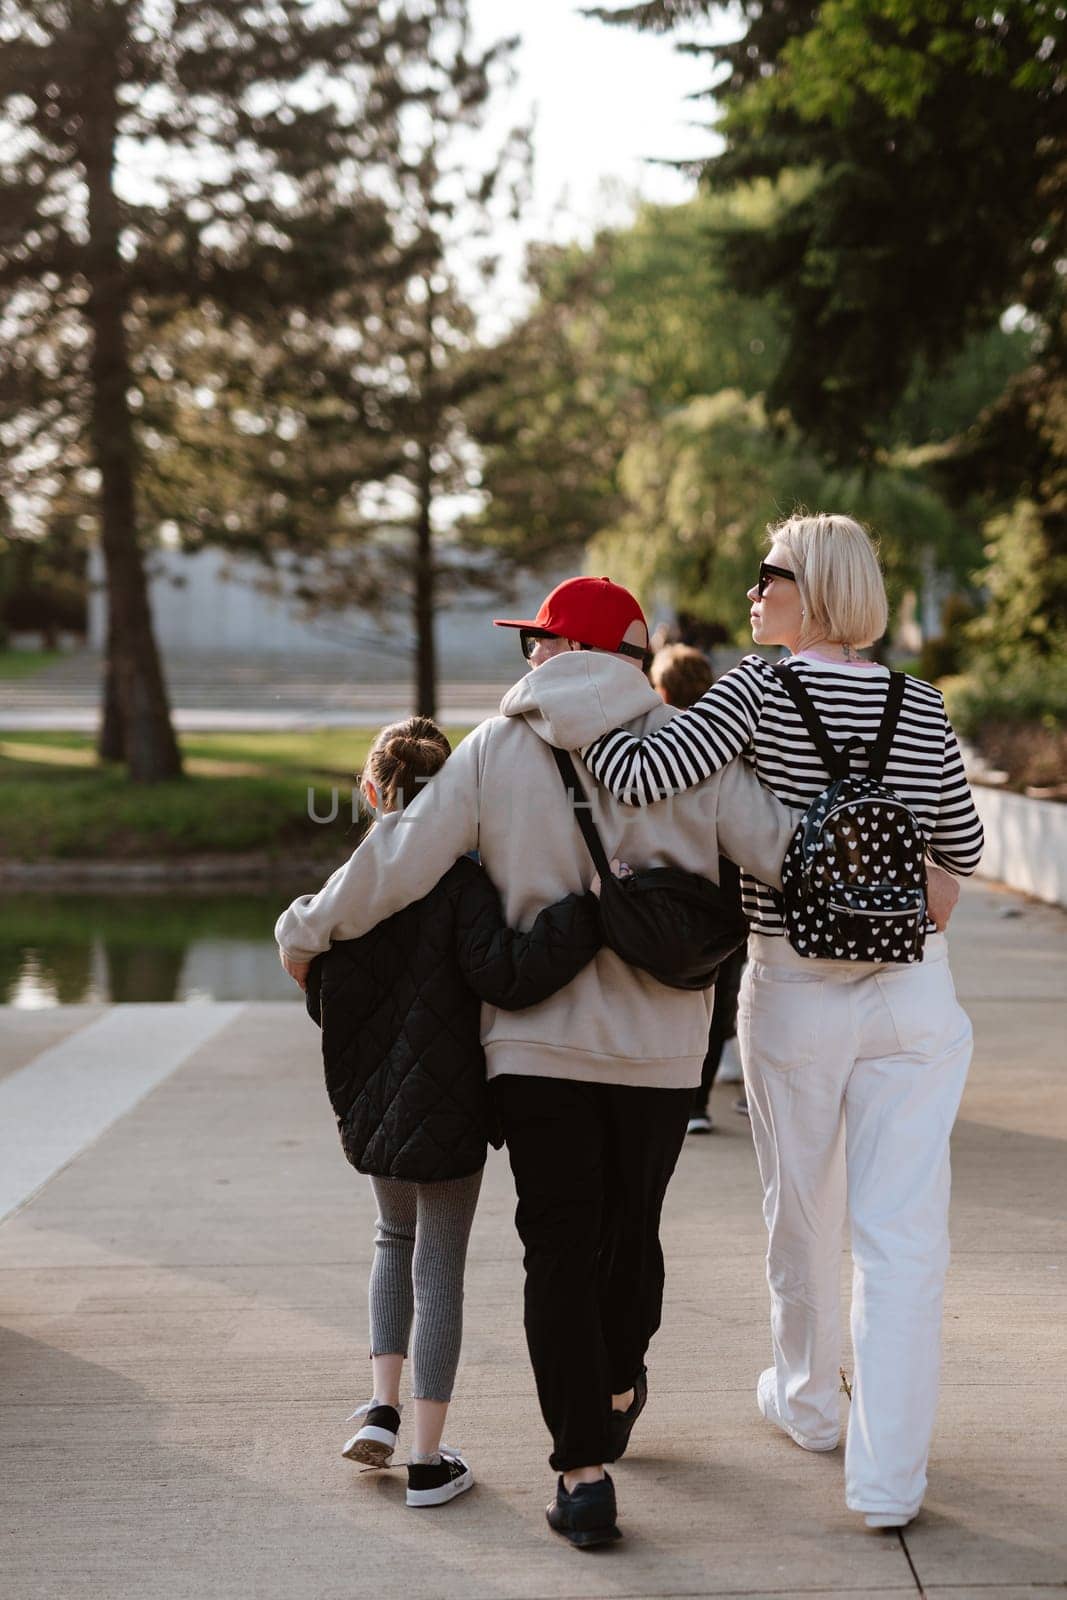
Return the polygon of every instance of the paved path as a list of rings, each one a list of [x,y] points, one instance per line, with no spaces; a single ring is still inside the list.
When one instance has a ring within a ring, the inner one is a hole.
[[[165,670],[175,726],[184,731],[290,731],[316,726],[378,726],[391,719],[412,714],[413,692],[410,676],[402,676],[394,659],[384,658],[376,664],[384,675],[380,681],[369,676],[363,663],[359,680],[353,679],[351,657],[342,654],[291,661],[226,657],[168,658]],[[0,731],[35,730],[94,731],[98,725],[102,668],[100,658],[87,650],[68,655],[28,678],[0,681]],[[438,686],[438,716],[454,726],[474,723],[496,713],[503,693],[521,674],[521,661],[507,682],[445,681]]]
[[[953,934],[959,990],[976,1023],[978,1055],[955,1140],[954,1260],[947,1303],[944,1391],[926,1510],[905,1536],[868,1533],[843,1507],[841,1455],[805,1456],[758,1417],[751,1389],[768,1350],[757,1183],[747,1129],[729,1108],[734,1089],[716,1091],[717,1136],[687,1143],[665,1213],[668,1288],[664,1327],[652,1350],[650,1403],[617,1474],[625,1542],[611,1551],[582,1556],[552,1538],[542,1520],[551,1481],[520,1328],[521,1271],[506,1163],[493,1159],[473,1238],[464,1362],[447,1438],[469,1448],[479,1483],[475,1492],[442,1511],[408,1512],[400,1473],[362,1475],[338,1456],[346,1413],[366,1396],[364,1288],[373,1220],[367,1190],[342,1161],[321,1087],[314,1034],[297,1004],[0,1013],[0,1129],[16,1148],[38,1145],[54,1120],[69,1142],[53,1150],[53,1177],[0,1227],[0,1591],[17,1600],[350,1600],[361,1596],[479,1600],[683,1600],[706,1595],[851,1600],[924,1593],[934,1600],[1018,1600],[1061,1592],[1066,1578],[1062,1449],[1064,1139],[1067,1134],[1063,986],[1067,916],[982,887],[966,892]],[[170,1016],[175,1026],[165,1061],[151,1042]],[[69,1140],[81,1121],[85,1148],[76,1156]]]

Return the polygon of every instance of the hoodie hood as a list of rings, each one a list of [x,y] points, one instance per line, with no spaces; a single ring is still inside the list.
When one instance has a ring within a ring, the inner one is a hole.
[[[591,651],[572,651],[555,656],[530,672],[506,693],[499,708],[504,717],[521,717],[546,743],[572,752],[614,729],[664,706],[662,700],[633,662],[606,653]]]

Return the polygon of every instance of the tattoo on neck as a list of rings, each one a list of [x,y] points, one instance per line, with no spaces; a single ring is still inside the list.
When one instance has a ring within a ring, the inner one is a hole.
[[[847,663],[855,659],[855,653],[852,646],[847,643],[841,645],[843,657]]]

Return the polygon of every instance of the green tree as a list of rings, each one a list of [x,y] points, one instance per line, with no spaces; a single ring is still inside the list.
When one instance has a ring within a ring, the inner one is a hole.
[[[735,387],[749,395],[760,393],[773,371],[776,328],[773,307],[745,299],[727,284],[716,244],[718,230],[735,220],[761,215],[773,202],[765,186],[725,201],[707,196],[678,207],[642,206],[630,228],[601,232],[591,246],[541,247],[531,252],[528,275],[536,296],[531,310],[497,350],[503,380],[484,392],[470,410],[470,426],[483,451],[482,486],[488,500],[476,531],[505,555],[527,563],[582,544],[599,530],[616,525],[626,503],[618,468],[629,445],[647,424],[695,396]]]
[[[769,396],[830,453],[849,458],[874,446],[873,429],[886,424],[920,361],[938,369],[972,332],[992,325],[1016,296],[1041,315],[1063,287],[1053,265],[1062,244],[1062,219],[1049,202],[1062,189],[1067,110],[1063,64],[1067,14],[1050,0],[945,0],[933,8],[924,0],[742,0],[743,31],[730,43],[694,45],[718,74],[714,87],[726,147],[706,164],[706,181],[717,191],[791,173],[807,178],[772,216],[747,229],[734,229],[727,245],[732,281],[752,294],[774,294],[784,313],[785,338]],[[594,10],[604,21],[665,30],[720,10],[713,0],[662,0],[653,4]]]
[[[168,330],[192,307],[220,331],[234,318],[248,326],[315,316],[342,293],[349,314],[362,293],[370,317],[388,286],[409,276],[423,241],[396,235],[387,206],[388,178],[403,168],[406,121],[422,104],[427,65],[440,34],[466,29],[466,0],[422,0],[398,7],[344,0],[326,9],[283,0],[264,11],[233,0],[162,9],[130,0],[0,0],[0,283],[8,293],[0,367],[0,473],[8,506],[46,528],[52,500],[71,481],[90,499],[107,566],[112,696],[104,727],[105,749],[125,755],[132,778],[149,782],[181,771],[147,604],[143,550],[152,532],[145,515],[145,454],[153,449],[137,371],[164,373],[176,349]],[[220,461],[220,472],[238,481],[232,462]]]
[[[638,590],[726,628],[740,643],[747,639],[748,591],[758,570],[767,525],[800,508],[816,509],[845,505],[868,525],[880,540],[890,598],[895,602],[922,584],[924,552],[932,552],[941,566],[958,569],[972,563],[974,551],[952,510],[906,457],[871,468],[836,469],[817,454],[785,417],[768,417],[762,399],[726,389],[714,395],[696,398],[646,428],[625,453],[619,473],[626,507],[616,526],[602,532],[593,542],[592,558]]]
[[[889,448],[944,444],[958,440],[990,406],[1001,400],[1009,386],[1028,365],[1034,349],[1034,335],[1020,325],[1007,330],[999,324],[969,337],[957,357],[941,370],[932,371],[926,361],[919,361],[882,435]]]
[[[784,40],[766,75],[739,81],[736,71],[723,89],[726,150],[709,167],[712,183],[731,183],[805,167],[810,174],[809,190],[765,229],[734,238],[732,270],[756,291],[773,291],[785,305],[788,336],[770,396],[828,451],[844,459],[871,449],[921,361],[938,368],[959,351],[968,335],[991,325],[1023,290],[1033,255],[1049,246],[1048,187],[1064,157],[1067,105],[1061,73],[1064,22],[1052,6],[1020,0],[993,9],[973,0],[951,0],[933,9],[917,0],[833,0],[819,7],[811,26]]]
[[[891,584],[897,594],[927,582],[931,560],[961,583],[981,555],[981,543],[966,519],[950,512],[919,443],[946,439],[999,393],[1006,375],[1024,361],[1028,336],[993,330],[977,337],[942,376],[914,380],[896,411],[877,459],[839,468],[801,434],[784,409],[769,413],[762,397],[774,376],[782,337],[775,298],[750,299],[731,284],[722,261],[731,231],[768,225],[807,186],[806,176],[785,174],[775,186],[763,181],[725,198],[708,193],[681,207],[644,207],[631,228],[602,234],[591,247],[543,250],[534,255],[535,308],[509,340],[506,381],[483,396],[485,415],[474,424],[485,449],[484,484],[491,493],[482,524],[504,551],[523,557],[592,539],[591,560],[627,576],[637,589],[735,631],[748,613],[744,599],[766,523],[797,505],[867,507],[878,523]]]
[[[512,129],[488,167],[471,166],[462,136],[480,127],[493,91],[497,67],[504,67],[515,41],[506,41],[479,58],[460,55],[443,67],[440,93],[423,109],[427,131],[402,174],[393,211],[405,228],[421,240],[420,263],[388,299],[382,319],[385,351],[374,401],[387,430],[372,435],[371,470],[340,488],[338,534],[330,539],[332,561],[312,560],[306,594],[315,606],[350,605],[368,579],[375,588],[368,602],[408,597],[415,645],[414,684],[416,710],[423,715],[436,715],[437,673],[434,614],[447,594],[473,585],[497,589],[497,571],[454,533],[458,507],[469,498],[476,480],[475,453],[465,423],[465,408],[501,376],[500,352],[484,344],[479,334],[477,307],[491,290],[499,266],[498,241],[501,228],[514,221],[526,191],[530,149],[524,130]],[[328,393],[344,401],[349,393],[351,362],[336,356],[321,363],[330,380]],[[351,458],[351,432],[337,421],[323,431],[341,457]],[[336,330],[324,328],[324,338],[332,344]]]
[[[1064,73],[1067,12],[1052,0],[940,0],[826,0],[822,2],[745,0],[739,37],[707,48],[726,146],[707,166],[706,181],[716,190],[793,172],[806,183],[766,226],[737,232],[727,245],[731,279],[756,294],[773,294],[783,314],[783,342],[768,401],[788,410],[806,435],[837,460],[876,459],[881,450],[924,422],[918,397],[954,358],[965,361],[1013,302],[1028,311],[1034,330],[1026,370],[1005,372],[1005,384],[977,420],[955,416],[956,444],[937,468],[943,485],[985,517],[1020,502],[1012,521],[1031,541],[1033,558],[1047,557],[1040,611],[1058,621],[1043,637],[1050,649],[1067,623],[1067,592],[1058,555],[1067,550],[1067,278],[1067,80]],[[599,11],[608,20],[662,29],[700,20],[714,5],[665,3]],[[991,602],[994,631],[1000,602],[993,584]]]
[[[415,646],[415,697],[419,713],[433,715],[436,695],[434,611],[448,587],[480,580],[496,588],[495,577],[474,557],[465,562],[451,532],[456,498],[469,497],[474,458],[462,421],[462,406],[499,372],[499,356],[480,341],[475,307],[491,294],[501,233],[514,220],[525,194],[529,162],[528,135],[513,128],[486,163],[484,142],[476,143],[497,90],[508,84],[514,39],[472,52],[467,25],[458,16],[452,29],[441,31],[422,64],[419,103],[405,119],[394,165],[378,173],[394,239],[404,247],[392,271],[373,284],[354,279],[313,310],[284,306],[273,316],[186,319],[174,336],[182,352],[151,390],[155,434],[165,444],[155,480],[161,491],[155,514],[168,519],[186,549],[217,542],[273,568],[273,581],[292,587],[313,613],[353,607],[395,614],[398,598],[409,602]],[[175,365],[185,381],[171,382]]]
[[[617,512],[619,501],[615,474],[628,432],[641,413],[628,384],[611,370],[602,348],[609,243],[601,237],[588,252],[576,246],[533,248],[527,270],[536,297],[531,312],[497,347],[501,381],[472,399],[466,413],[468,427],[481,452],[479,483],[485,505],[482,513],[467,520],[468,538],[488,543],[509,563],[535,565],[564,549],[580,547],[594,530]]]

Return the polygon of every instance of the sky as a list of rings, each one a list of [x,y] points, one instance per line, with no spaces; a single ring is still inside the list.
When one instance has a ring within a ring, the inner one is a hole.
[[[492,239],[503,266],[487,298],[478,290],[473,265],[482,251],[472,245],[470,292],[487,337],[499,332],[529,304],[523,277],[523,259],[528,242],[589,241],[599,226],[624,224],[632,214],[638,198],[678,204],[693,194],[695,180],[668,167],[651,164],[648,158],[694,160],[710,155],[719,145],[708,125],[713,111],[709,101],[688,102],[686,97],[708,87],[708,61],[680,54],[675,45],[688,35],[706,43],[734,32],[724,9],[717,17],[674,37],[644,33],[582,17],[580,0],[467,0],[476,43],[483,48],[514,34],[522,40],[514,58],[518,81],[507,96],[498,95],[487,130],[471,147],[478,166],[490,166],[505,134],[535,114],[533,197],[518,227]],[[123,151],[122,185],[141,202],[152,193],[152,173],[160,158],[159,150],[132,145]]]
[[[630,188],[640,186],[652,199],[682,200],[692,191],[692,182],[678,174],[648,165],[645,158],[693,158],[708,154],[713,136],[692,122],[709,120],[709,103],[686,104],[686,96],[708,86],[708,62],[680,54],[675,47],[678,37],[653,35],[584,18],[575,0],[470,0],[470,11],[479,44],[514,33],[522,36],[517,58],[519,80],[511,108],[537,106],[535,210],[541,222],[581,230],[597,207],[597,190],[611,178]]]
[[[710,154],[718,144],[708,129],[710,102],[687,103],[686,96],[706,88],[709,76],[708,61],[680,54],[674,46],[685,34],[658,36],[585,18],[575,0],[469,0],[476,41],[484,46],[505,35],[520,34],[522,41],[516,59],[518,82],[502,114],[509,125],[521,121],[531,107],[536,108],[534,195],[520,232],[528,239],[551,240],[588,239],[599,225],[621,222],[632,212],[635,195],[665,203],[680,203],[693,194],[693,180],[666,167],[650,165],[648,159],[696,159]],[[729,23],[720,18],[691,33],[703,42],[729,35]],[[517,292],[516,274],[509,274],[508,299]]]

